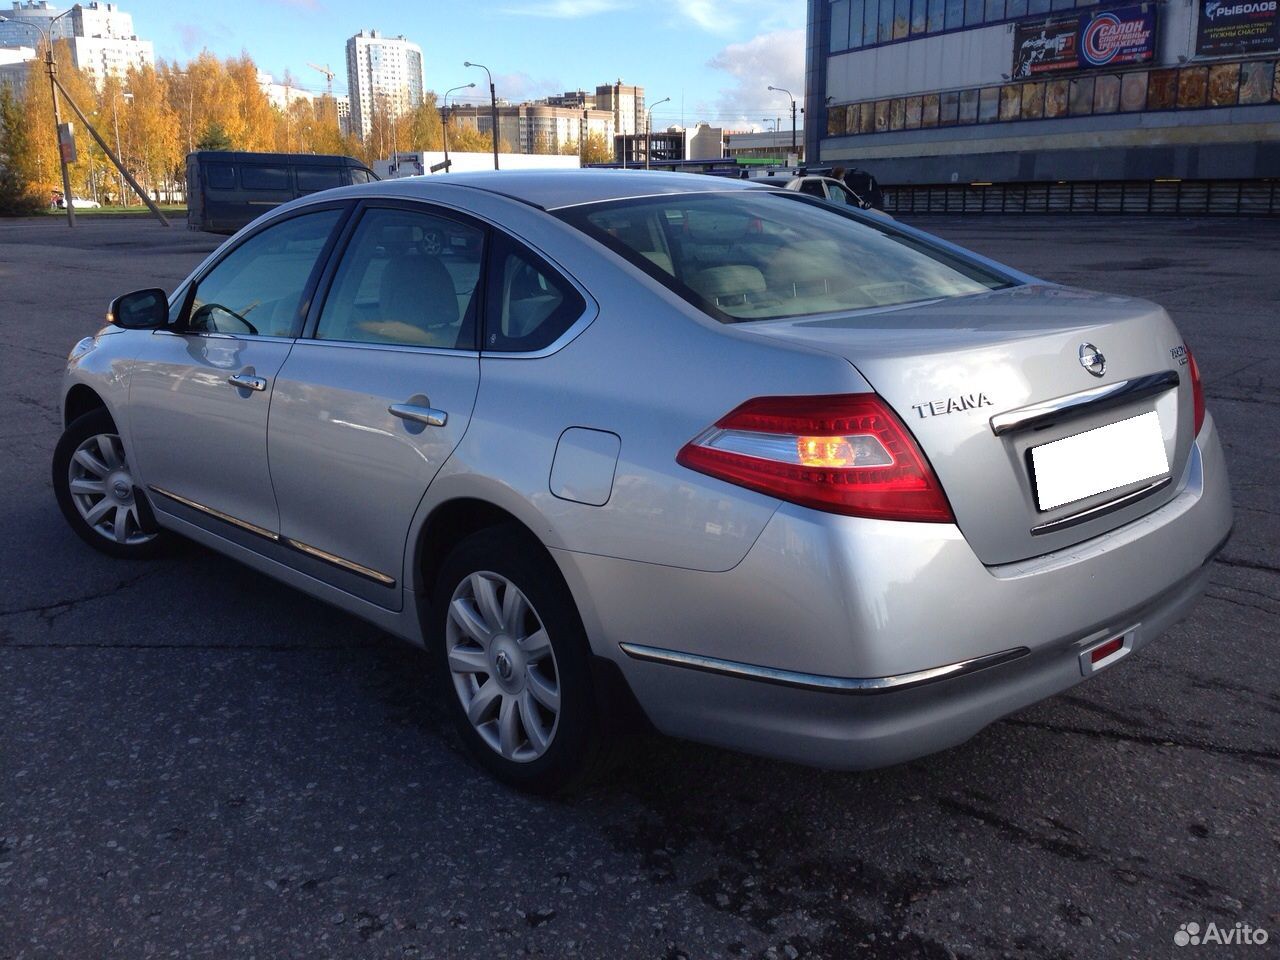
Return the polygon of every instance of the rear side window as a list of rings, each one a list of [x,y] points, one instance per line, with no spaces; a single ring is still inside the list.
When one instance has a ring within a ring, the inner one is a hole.
[[[1012,285],[1011,279],[920,238],[851,213],[829,202],[817,203],[792,191],[744,189],[606,202],[567,208],[560,217],[625,257],[714,318],[727,322],[833,313],[974,294]]]
[[[496,244],[488,276],[487,310],[483,350],[493,352],[530,352],[548,347],[581,318],[586,308],[585,300],[570,284],[539,257],[509,238],[504,238]]]
[[[235,167],[229,164],[217,163],[206,166],[206,182],[208,187],[212,189],[234,189],[236,185],[235,178]]]
[[[242,166],[241,171],[241,181],[243,189],[282,191],[291,190],[289,171],[288,167],[252,166]]]
[[[341,167],[298,167],[296,170],[297,186],[300,193],[308,193],[342,186]]]

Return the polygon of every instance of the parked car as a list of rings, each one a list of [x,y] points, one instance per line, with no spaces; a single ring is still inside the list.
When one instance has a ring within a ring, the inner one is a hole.
[[[1146,301],[1049,284],[905,226],[791,191],[683,174],[580,171],[471,174],[366,184],[313,195],[276,209],[224,244],[172,291],[140,290],[112,302],[109,325],[72,348],[62,389],[64,430],[51,469],[60,510],[83,541],[118,558],[153,557],[177,533],[427,648],[464,745],[494,775],[529,790],[559,790],[590,771],[621,716],[640,716],[664,733],[809,764],[848,769],[888,765],[958,744],[995,720],[1129,659],[1190,610],[1232,525],[1224,455],[1191,352],[1164,310]],[[254,629],[226,612],[228,630]]]
[[[95,200],[77,197],[73,197],[71,202],[73,209],[96,209],[101,208],[101,204]],[[66,209],[66,204],[65,199],[61,195],[57,195],[54,201],[56,206],[60,209]]]
[[[271,208],[299,197],[340,186],[377,181],[377,177],[356,158],[331,155],[211,151],[195,151],[186,157],[186,177],[188,204],[188,229],[231,235]]]
[[[873,207],[870,201],[859,196],[840,180],[820,175],[772,174],[752,179],[752,183],[796,191],[806,195],[862,210],[874,215],[890,219],[894,219],[890,215]]]

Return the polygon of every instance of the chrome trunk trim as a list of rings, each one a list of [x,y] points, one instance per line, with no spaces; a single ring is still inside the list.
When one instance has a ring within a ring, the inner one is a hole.
[[[1118,498],[1072,515],[1044,523],[1031,528],[1031,535],[1038,536],[1054,532],[1096,519],[1123,508],[1156,492],[1169,484],[1173,478],[1166,476],[1146,486]]]
[[[1029,648],[1020,647],[955,663],[899,675],[869,678],[849,678],[805,673],[766,667],[637,644],[621,643],[620,648],[633,659],[713,673],[743,679],[815,691],[851,695],[888,693],[963,675],[1018,659],[1029,654]]]
[[[1017,430],[1042,428],[1060,420],[1066,416],[1103,410],[1160,393],[1178,386],[1181,378],[1176,370],[1168,370],[1143,376],[1083,391],[994,415],[989,419],[992,432],[997,436]]]

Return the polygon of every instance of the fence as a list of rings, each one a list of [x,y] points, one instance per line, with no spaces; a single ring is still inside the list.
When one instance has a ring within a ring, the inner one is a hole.
[[[945,213],[950,214],[1103,214],[1280,216],[1280,179],[1255,180],[1181,180],[919,185],[885,186],[885,210],[895,214]]]

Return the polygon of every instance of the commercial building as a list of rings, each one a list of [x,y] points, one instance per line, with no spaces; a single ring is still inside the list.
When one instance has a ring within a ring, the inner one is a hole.
[[[1280,177],[1280,17],[1275,0],[1169,0],[1144,3],[1077,0],[808,0],[806,142],[811,164],[857,165],[891,186],[891,209],[1280,212],[1280,188],[1267,178]]]
[[[346,52],[352,133],[364,140],[373,131],[375,112],[398,118],[423,103],[423,58],[420,46],[402,36],[386,37],[376,30],[363,31],[347,40]]]
[[[0,46],[36,43],[43,31],[50,32],[54,40],[64,40],[69,44],[74,64],[98,86],[109,76],[123,77],[129,70],[155,65],[154,49],[151,41],[139,39],[134,31],[132,16],[121,10],[117,4],[97,1],[75,5],[69,14],[54,22],[62,12],[44,0],[14,0],[11,10],[5,12],[6,22],[0,23]]]
[[[737,158],[773,160],[782,165],[803,162],[803,152],[804,136],[803,130],[798,132],[798,155],[791,155],[791,132],[789,127],[785,129],[762,131],[730,131],[725,133],[724,156]]]

